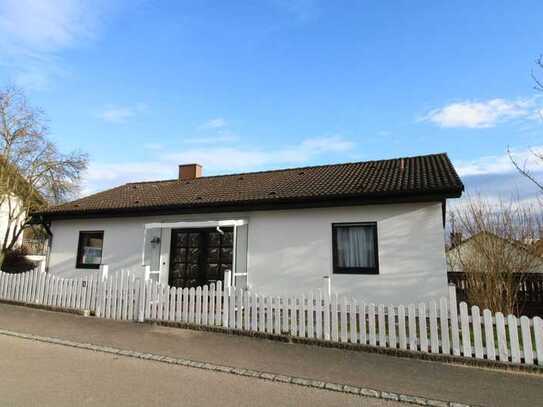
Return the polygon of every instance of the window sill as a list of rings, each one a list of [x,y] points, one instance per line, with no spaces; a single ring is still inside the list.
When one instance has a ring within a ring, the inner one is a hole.
[[[379,275],[379,270],[377,269],[337,269],[333,271],[333,274],[344,275]]]
[[[101,265],[85,265],[79,264],[77,265],[76,266],[76,270],[98,270],[100,269]]]

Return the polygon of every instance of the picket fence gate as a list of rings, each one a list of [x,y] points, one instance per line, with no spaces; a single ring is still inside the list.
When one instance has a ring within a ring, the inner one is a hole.
[[[250,291],[226,287],[221,283],[195,288],[177,288],[138,278],[126,271],[115,272],[107,278],[81,279],[64,279],[37,270],[20,274],[0,273],[0,300],[77,310],[87,310],[98,317],[110,319],[185,323],[204,326],[216,326],[232,329],[329,341],[475,358],[543,366],[543,320],[539,317],[529,318],[525,316],[504,315],[474,306],[470,310],[465,302],[457,305],[454,288],[448,298],[442,298],[437,302],[403,305],[368,304],[334,294],[330,296],[321,292],[289,297],[259,295]]]

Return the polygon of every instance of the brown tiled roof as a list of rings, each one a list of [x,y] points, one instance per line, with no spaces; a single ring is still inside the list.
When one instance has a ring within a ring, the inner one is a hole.
[[[293,205],[318,204],[340,205],[344,203],[358,203],[382,201],[391,199],[400,200],[408,198],[412,200],[434,198],[459,197],[463,190],[463,185],[446,154],[431,155],[374,161],[327,165],[228,175],[202,177],[187,181],[176,180],[130,183],[68,203],[50,208],[40,213],[48,217],[55,217],[99,215],[171,212],[201,211],[270,208]]]

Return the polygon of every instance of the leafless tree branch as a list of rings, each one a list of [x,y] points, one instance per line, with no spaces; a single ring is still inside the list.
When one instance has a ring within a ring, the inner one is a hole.
[[[70,199],[77,190],[81,174],[86,169],[88,160],[86,155],[76,151],[66,154],[61,153],[55,144],[49,140],[47,122],[43,111],[31,106],[23,92],[17,88],[10,87],[0,90],[0,204],[8,209],[8,225],[3,236],[0,237],[0,265],[7,249],[12,249],[23,231],[23,226],[28,223],[31,213],[48,205],[60,203]]]
[[[508,154],[511,161],[519,173],[525,177],[535,185],[543,192],[543,182],[538,180],[533,173],[527,168],[526,161],[521,165],[518,161],[513,155],[508,148]],[[532,68],[531,75],[533,80],[535,84],[534,89],[540,92],[543,92],[543,79],[541,79],[542,75],[538,75]],[[537,71],[543,72],[543,55],[541,55],[535,61]],[[538,160],[543,164],[543,153],[531,150],[531,154]],[[540,110],[539,114],[543,119],[543,112]]]
[[[517,313],[522,304],[518,304],[518,294],[526,273],[532,272],[538,264],[537,245],[542,225],[540,212],[515,200],[494,204],[480,198],[469,198],[465,204],[454,212],[455,231],[466,238],[462,244],[449,251],[448,261],[466,274],[468,301],[483,308],[509,313]]]
[[[540,182],[527,167],[526,161],[521,165],[518,161],[513,155],[510,149],[508,147],[507,151],[509,158],[514,166],[518,172],[529,180],[534,184],[541,190],[543,191],[543,183]],[[538,159],[543,162],[543,157],[540,153],[536,153],[532,151],[531,153]]]

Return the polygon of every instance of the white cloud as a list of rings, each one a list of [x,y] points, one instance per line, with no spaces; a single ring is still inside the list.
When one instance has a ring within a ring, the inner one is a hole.
[[[227,127],[228,125],[227,121],[223,118],[219,117],[217,118],[213,118],[207,121],[201,125],[200,124],[199,129],[203,130],[216,129],[222,129]]]
[[[198,135],[193,137],[184,138],[182,142],[189,144],[217,144],[234,142],[239,140],[239,137],[229,129],[229,124],[227,120],[221,117],[218,117],[210,119],[196,128],[196,130]]]
[[[49,78],[63,72],[59,52],[94,38],[102,23],[103,16],[111,9],[111,2],[100,0],[89,2],[82,0],[1,0],[0,5],[0,65],[4,67],[12,77],[13,81],[19,85],[27,87],[40,88],[47,87]]]
[[[129,174],[134,177],[133,181],[156,179],[161,177],[166,174],[173,172],[176,168],[171,168],[168,164],[159,162],[136,162],[134,163],[123,163],[119,164],[105,163],[91,163],[85,177],[86,180],[91,182],[100,181],[111,181],[116,179],[125,177]]]
[[[48,67],[30,64],[26,67],[18,71],[15,76],[13,82],[19,87],[26,89],[43,90],[49,87],[49,78],[56,73],[60,73],[58,69],[52,69],[52,67]]]
[[[227,143],[234,142],[239,140],[239,136],[236,135],[229,132],[223,132],[215,136],[210,136],[194,137],[183,139],[184,142],[188,144],[210,144]]]
[[[317,0],[273,0],[273,3],[279,8],[285,11],[294,16],[299,20],[303,22],[316,18],[320,13],[319,8],[317,4]]]
[[[510,101],[499,98],[483,101],[467,101],[452,103],[441,108],[435,109],[431,111],[419,120],[430,122],[441,127],[452,128],[456,127],[473,128],[483,128],[494,127],[499,123],[519,118],[532,118],[537,111],[534,99],[521,99]]]
[[[251,148],[223,147],[185,150],[179,153],[171,154],[166,157],[170,160],[177,162],[196,162],[213,171],[240,171],[260,168],[272,165],[302,165],[323,154],[347,152],[354,148],[354,143],[339,136],[330,136],[305,139],[300,144],[274,150],[267,150]]]
[[[5,0],[0,3],[0,29],[4,37],[3,44],[12,50],[19,49],[30,51],[48,51],[55,50],[69,46],[81,38],[92,36],[96,15],[94,7],[90,3],[74,0],[37,1],[33,0]]]
[[[541,208],[541,190],[527,178],[520,174],[514,166],[508,153],[504,152],[503,154],[482,157],[468,161],[456,161],[455,166],[465,185],[466,190],[462,200],[450,200],[449,208],[461,208],[472,197],[477,199],[481,198],[488,202],[495,202],[493,203],[516,201],[524,205],[531,205],[538,201]],[[537,146],[530,149],[519,149],[511,150],[511,155],[521,168],[526,168],[537,180],[543,180],[543,161],[536,156],[543,154],[543,146]]]
[[[474,160],[466,161],[458,161],[454,163],[458,173],[462,176],[480,175],[491,174],[503,174],[517,171],[511,160],[512,156],[521,168],[525,168],[529,171],[538,172],[543,170],[543,160],[537,156],[543,156],[543,146],[536,146],[529,149],[516,149],[511,151],[511,157],[507,153],[499,155],[484,156]]]
[[[312,138],[307,139],[303,141],[300,147],[307,152],[317,153],[328,152],[341,152],[350,150],[354,147],[354,143],[340,136],[331,136]]]
[[[155,162],[143,162],[111,163],[91,162],[83,177],[81,196],[85,196],[94,193],[116,186],[123,184],[127,182],[166,179],[172,178],[176,174],[177,168],[176,166],[166,162],[157,161]]]
[[[107,163],[91,163],[85,177],[83,192],[87,194],[132,181],[167,179],[177,176],[177,166],[182,163],[195,162],[202,164],[206,174],[217,174],[256,170],[267,168],[278,168],[284,166],[291,166],[306,165],[312,161],[324,155],[331,155],[339,153],[345,154],[353,150],[355,146],[352,142],[339,136],[307,138],[300,143],[283,148],[267,150],[254,148],[234,147],[217,147],[186,149],[178,153],[164,154],[164,151],[159,151],[156,160],[147,162]]]
[[[146,110],[146,105],[142,104],[138,104],[133,106],[117,106],[109,105],[102,111],[98,114],[98,117],[107,122],[120,124],[125,123],[131,118]]]

